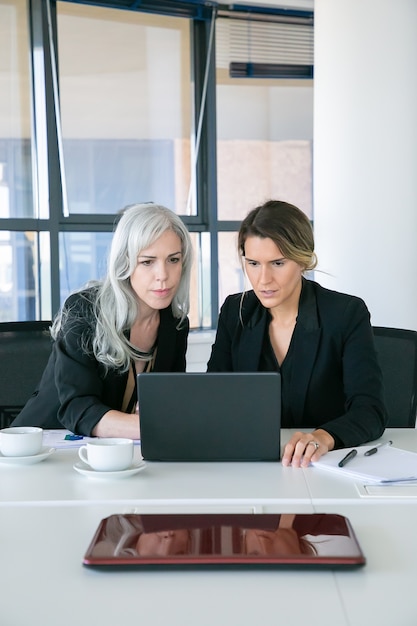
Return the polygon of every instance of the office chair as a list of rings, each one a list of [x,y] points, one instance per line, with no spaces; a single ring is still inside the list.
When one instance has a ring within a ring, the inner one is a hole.
[[[0,388],[0,428],[8,427],[12,421],[20,411],[33,392],[42,375],[51,351],[52,343],[49,331],[51,321],[28,321],[24,322],[6,322],[0,323],[0,361],[1,365]]]
[[[416,428],[417,410],[417,331],[383,327],[373,327],[375,343],[383,376],[385,392],[385,399],[388,412],[388,427]]]

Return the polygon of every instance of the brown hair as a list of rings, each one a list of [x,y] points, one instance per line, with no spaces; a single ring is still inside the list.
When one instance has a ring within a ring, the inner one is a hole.
[[[242,222],[238,235],[238,249],[241,255],[245,257],[245,243],[247,238],[253,236],[263,238],[270,238],[280,250],[284,257],[297,263],[305,270],[313,270],[317,264],[317,259],[314,249],[314,240],[313,231],[309,220],[305,213],[295,206],[284,201],[270,200],[263,204],[253,209]]]

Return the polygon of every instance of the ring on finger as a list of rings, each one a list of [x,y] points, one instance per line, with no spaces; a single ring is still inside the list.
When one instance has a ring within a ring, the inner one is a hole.
[[[309,441],[307,445],[310,445],[311,444],[315,446],[315,451],[317,451],[317,450],[320,446],[320,444],[316,441],[312,441],[314,440],[310,441]]]

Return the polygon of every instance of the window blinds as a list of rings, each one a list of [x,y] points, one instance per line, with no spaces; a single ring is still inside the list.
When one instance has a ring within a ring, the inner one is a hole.
[[[312,78],[313,74],[314,50],[314,35],[312,22],[308,20],[304,23],[297,23],[273,21],[267,21],[250,17],[240,19],[226,18],[219,17],[216,22],[216,64],[219,69],[228,69],[231,76],[275,77],[280,78]]]

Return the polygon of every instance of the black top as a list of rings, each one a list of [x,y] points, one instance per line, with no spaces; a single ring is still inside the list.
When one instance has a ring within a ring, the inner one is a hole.
[[[387,417],[383,399],[382,376],[376,354],[369,312],[364,302],[359,298],[326,289],[315,282],[303,279],[298,316],[289,351],[281,369],[283,389],[282,428],[323,428],[334,437],[337,447],[352,446],[380,437],[385,429]],[[208,365],[208,371],[258,371],[262,369],[277,369],[270,352],[273,348],[265,344],[271,314],[263,307],[252,290],[244,295],[242,310],[240,315],[241,293],[227,297],[221,309],[216,337]]]
[[[87,347],[91,348],[95,319],[93,312],[94,300],[94,288],[69,296],[64,306],[68,314],[64,326],[52,348],[52,352],[38,387],[14,421],[13,426],[26,425],[39,426],[43,428],[64,428],[81,435],[90,436],[94,427],[106,412],[112,409],[121,410],[129,372],[122,373],[114,368],[106,369],[102,364],[98,363],[91,351],[84,350],[81,346],[81,335],[87,340]],[[171,306],[160,311],[160,323],[157,339],[157,350],[152,371],[167,372],[185,371],[186,362],[185,358],[189,325],[188,317],[182,324],[181,328],[177,329],[179,320],[173,317]]]
[[[288,390],[291,388],[291,383],[294,364],[293,338],[291,340],[288,351],[283,362],[280,366],[275,355],[270,339],[269,332],[269,323],[267,323],[265,328],[264,341],[259,363],[259,371],[263,371],[280,372],[281,376],[281,394],[282,414],[292,421],[291,407]],[[267,311],[269,322],[273,319],[268,311]]]

